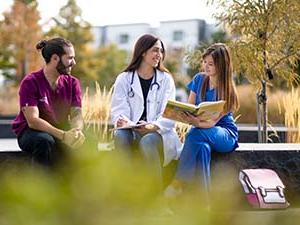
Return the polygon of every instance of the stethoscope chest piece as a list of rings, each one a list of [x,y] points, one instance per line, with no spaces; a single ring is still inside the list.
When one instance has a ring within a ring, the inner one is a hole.
[[[130,88],[127,94],[129,96],[127,97],[133,98],[134,96],[135,95],[132,87],[134,80],[135,71],[133,71],[132,74],[130,84]],[[157,73],[155,69],[154,72],[155,70],[154,75],[154,82],[151,84],[150,89],[151,91],[155,85],[156,87],[156,89],[159,90],[160,88],[160,86],[158,82],[157,81]]]

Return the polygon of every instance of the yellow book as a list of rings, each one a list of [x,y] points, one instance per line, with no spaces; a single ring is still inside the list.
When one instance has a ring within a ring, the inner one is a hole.
[[[185,123],[188,123],[182,117],[179,112],[185,112],[190,113],[196,116],[200,116],[204,120],[209,120],[213,118],[218,117],[222,112],[225,104],[225,100],[214,101],[210,101],[202,102],[198,105],[195,105],[178,101],[172,100],[168,100],[163,116],[170,119]]]

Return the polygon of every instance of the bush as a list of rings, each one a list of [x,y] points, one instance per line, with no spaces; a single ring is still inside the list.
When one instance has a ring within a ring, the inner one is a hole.
[[[256,90],[254,86],[248,85],[237,86],[237,91],[239,96],[240,102],[240,107],[239,111],[234,114],[237,119],[237,123],[248,123],[255,124],[257,123],[256,102]],[[279,104],[280,102],[286,94],[285,92],[281,91],[272,92],[268,91],[267,95],[268,123],[272,125],[277,124],[284,125],[284,113],[280,113]]]

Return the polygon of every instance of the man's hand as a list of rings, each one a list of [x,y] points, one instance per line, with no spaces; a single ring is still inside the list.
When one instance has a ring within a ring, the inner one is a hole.
[[[85,137],[81,130],[76,128],[74,128],[65,132],[63,137],[62,142],[71,148],[78,148],[84,143],[85,139]]]
[[[77,129],[76,132],[75,136],[76,140],[72,146],[72,148],[77,149],[75,148],[79,148],[83,144],[85,140],[85,136],[81,130],[79,129]]]

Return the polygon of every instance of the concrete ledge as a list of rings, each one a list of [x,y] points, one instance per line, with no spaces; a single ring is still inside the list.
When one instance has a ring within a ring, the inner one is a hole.
[[[238,151],[300,151],[300,143],[239,143],[239,147],[235,150]]]
[[[18,145],[17,140],[18,139],[12,138],[1,138],[0,141],[0,152],[21,152],[21,150]]]
[[[239,143],[239,147],[235,150],[239,152],[246,151],[296,151],[300,151],[300,143]],[[0,141],[0,152],[18,152],[22,150],[18,147],[17,139],[13,138],[1,138]]]

